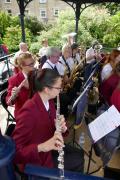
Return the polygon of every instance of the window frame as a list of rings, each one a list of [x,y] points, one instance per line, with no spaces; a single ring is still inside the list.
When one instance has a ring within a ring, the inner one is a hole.
[[[47,18],[47,10],[44,8],[42,8],[40,9],[40,18],[44,19]],[[45,17],[41,16],[42,12],[41,14],[42,11],[45,11],[45,16],[43,16]]]
[[[59,8],[54,8],[54,14],[52,14],[56,17],[58,17],[59,13]],[[55,11],[58,10],[58,15],[55,14]]]
[[[11,17],[12,15],[12,9],[7,9],[7,12]],[[8,11],[11,11],[11,13],[9,12]]]
[[[39,0],[39,3],[42,4],[46,4],[47,2],[47,0]]]
[[[11,0],[10,1],[10,2],[7,2],[7,0],[5,0],[5,3],[11,3],[11,1]]]

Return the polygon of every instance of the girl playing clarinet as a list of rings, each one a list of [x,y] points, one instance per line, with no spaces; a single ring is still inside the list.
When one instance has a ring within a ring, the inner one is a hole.
[[[17,60],[20,71],[16,74],[9,78],[8,83],[8,93],[6,99],[6,101],[8,105],[12,105],[15,104],[15,105],[14,115],[16,119],[16,117],[20,109],[26,101],[28,99],[29,95],[29,87],[27,77],[29,72],[33,70],[34,68],[35,61],[30,53],[26,52],[20,54]]]

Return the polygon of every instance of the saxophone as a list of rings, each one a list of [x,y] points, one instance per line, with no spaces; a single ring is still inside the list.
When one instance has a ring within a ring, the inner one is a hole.
[[[58,152],[59,154],[58,159],[58,163],[59,173],[60,179],[64,179],[64,151],[62,147]],[[56,132],[60,132],[61,134],[62,131],[60,123],[61,120],[60,115],[60,103],[59,94],[57,97],[57,104],[56,119]]]

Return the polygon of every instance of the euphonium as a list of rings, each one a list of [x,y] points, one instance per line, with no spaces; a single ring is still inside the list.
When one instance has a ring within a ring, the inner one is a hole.
[[[59,176],[60,174],[60,179],[64,179],[64,152],[62,147],[59,151],[58,162],[59,174],[60,172]],[[56,132],[58,132],[62,133],[61,124],[60,120],[61,122],[60,113],[60,103],[59,94],[57,97],[57,104],[56,119]]]

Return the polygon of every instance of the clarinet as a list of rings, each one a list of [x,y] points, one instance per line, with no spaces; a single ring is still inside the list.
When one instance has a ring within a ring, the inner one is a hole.
[[[64,151],[62,147],[58,152],[59,153],[58,160],[58,166],[60,179],[64,179]],[[60,116],[60,103],[59,94],[57,97],[57,104],[56,119],[56,131],[61,133],[62,130],[60,124],[60,119],[61,121]]]
[[[15,100],[16,96],[17,96],[17,92],[21,90],[19,89],[21,89],[23,85],[26,80],[26,77],[17,88],[15,93],[12,95],[11,96],[7,102],[8,105],[11,104],[12,101]]]

